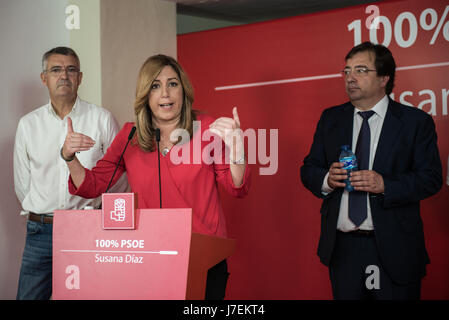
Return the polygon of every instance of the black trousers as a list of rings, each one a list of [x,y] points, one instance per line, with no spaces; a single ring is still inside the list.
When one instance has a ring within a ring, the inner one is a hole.
[[[370,236],[347,233],[337,232],[335,247],[329,267],[330,278],[334,300],[420,300],[421,281],[404,285],[400,284],[394,282],[385,271],[379,258],[375,236]]]
[[[222,300],[225,298],[225,294],[227,282],[229,275],[227,267],[227,261],[223,260],[208,270],[206,286],[205,300]]]

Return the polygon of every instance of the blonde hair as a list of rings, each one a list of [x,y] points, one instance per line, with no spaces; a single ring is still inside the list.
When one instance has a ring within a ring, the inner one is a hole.
[[[195,112],[192,108],[194,97],[193,88],[187,75],[177,61],[171,57],[160,54],[149,57],[142,66],[139,72],[136,90],[136,96],[134,104],[134,108],[136,120],[137,143],[143,151],[151,152],[156,150],[155,133],[155,129],[152,123],[152,113],[148,103],[151,86],[154,81],[165,66],[171,66],[177,74],[181,83],[183,90],[183,103],[181,111],[181,116],[177,127],[188,131],[191,138],[193,133],[193,121],[196,119]]]

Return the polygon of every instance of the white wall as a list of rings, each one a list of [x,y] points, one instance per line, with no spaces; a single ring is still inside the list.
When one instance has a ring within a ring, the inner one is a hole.
[[[70,5],[74,4],[79,8],[80,16],[80,22],[79,29],[72,29],[70,32],[70,47],[74,49],[79,57],[83,74],[82,83],[78,90],[78,94],[82,99],[98,105],[102,106],[101,77],[101,50],[100,31],[100,0],[68,0]]]
[[[66,1],[56,0],[0,0],[0,97],[1,112],[0,123],[0,164],[1,170],[0,183],[0,299],[15,299],[19,270],[25,239],[25,218],[19,216],[20,206],[14,191],[13,172],[13,150],[15,133],[18,121],[22,116],[34,109],[48,102],[48,91],[40,82],[41,62],[42,55],[50,48],[61,45],[69,45],[69,34],[65,27],[65,13]]]
[[[101,0],[101,26],[102,100],[103,106],[112,111],[120,125],[127,121],[134,121],[135,117],[133,107],[138,73],[145,60],[152,55],[160,53],[169,55],[176,58],[176,4],[170,1],[148,0],[133,0],[129,1],[119,0]]]

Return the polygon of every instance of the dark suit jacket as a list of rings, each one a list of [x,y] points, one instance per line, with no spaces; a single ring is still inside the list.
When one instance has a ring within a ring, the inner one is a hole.
[[[404,284],[417,281],[425,275],[425,267],[430,261],[425,247],[422,221],[420,215],[420,201],[438,192],[442,185],[442,169],[438,148],[434,122],[430,115],[416,108],[403,105],[390,99],[378,144],[372,169],[383,176],[385,188],[384,194],[369,194],[369,198],[378,249],[382,265],[395,282]],[[332,163],[338,161],[341,145],[352,145],[354,106],[349,103],[327,109],[323,112],[316,129],[310,152],[301,168],[301,178],[305,187],[318,197],[323,199],[321,210],[321,232],[318,249],[318,254],[323,264],[329,266],[335,241],[337,222],[343,188],[338,188],[325,197],[321,192],[322,182]]]

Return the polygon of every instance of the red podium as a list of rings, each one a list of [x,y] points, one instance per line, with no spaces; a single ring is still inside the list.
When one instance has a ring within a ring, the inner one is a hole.
[[[102,228],[102,210],[77,210],[71,211],[59,210],[54,212],[53,229],[53,299],[159,299],[204,299],[207,274],[208,269],[232,254],[235,246],[235,240],[200,234],[192,233],[192,209],[136,209],[135,214],[135,227],[131,230],[116,229],[108,230]]]

